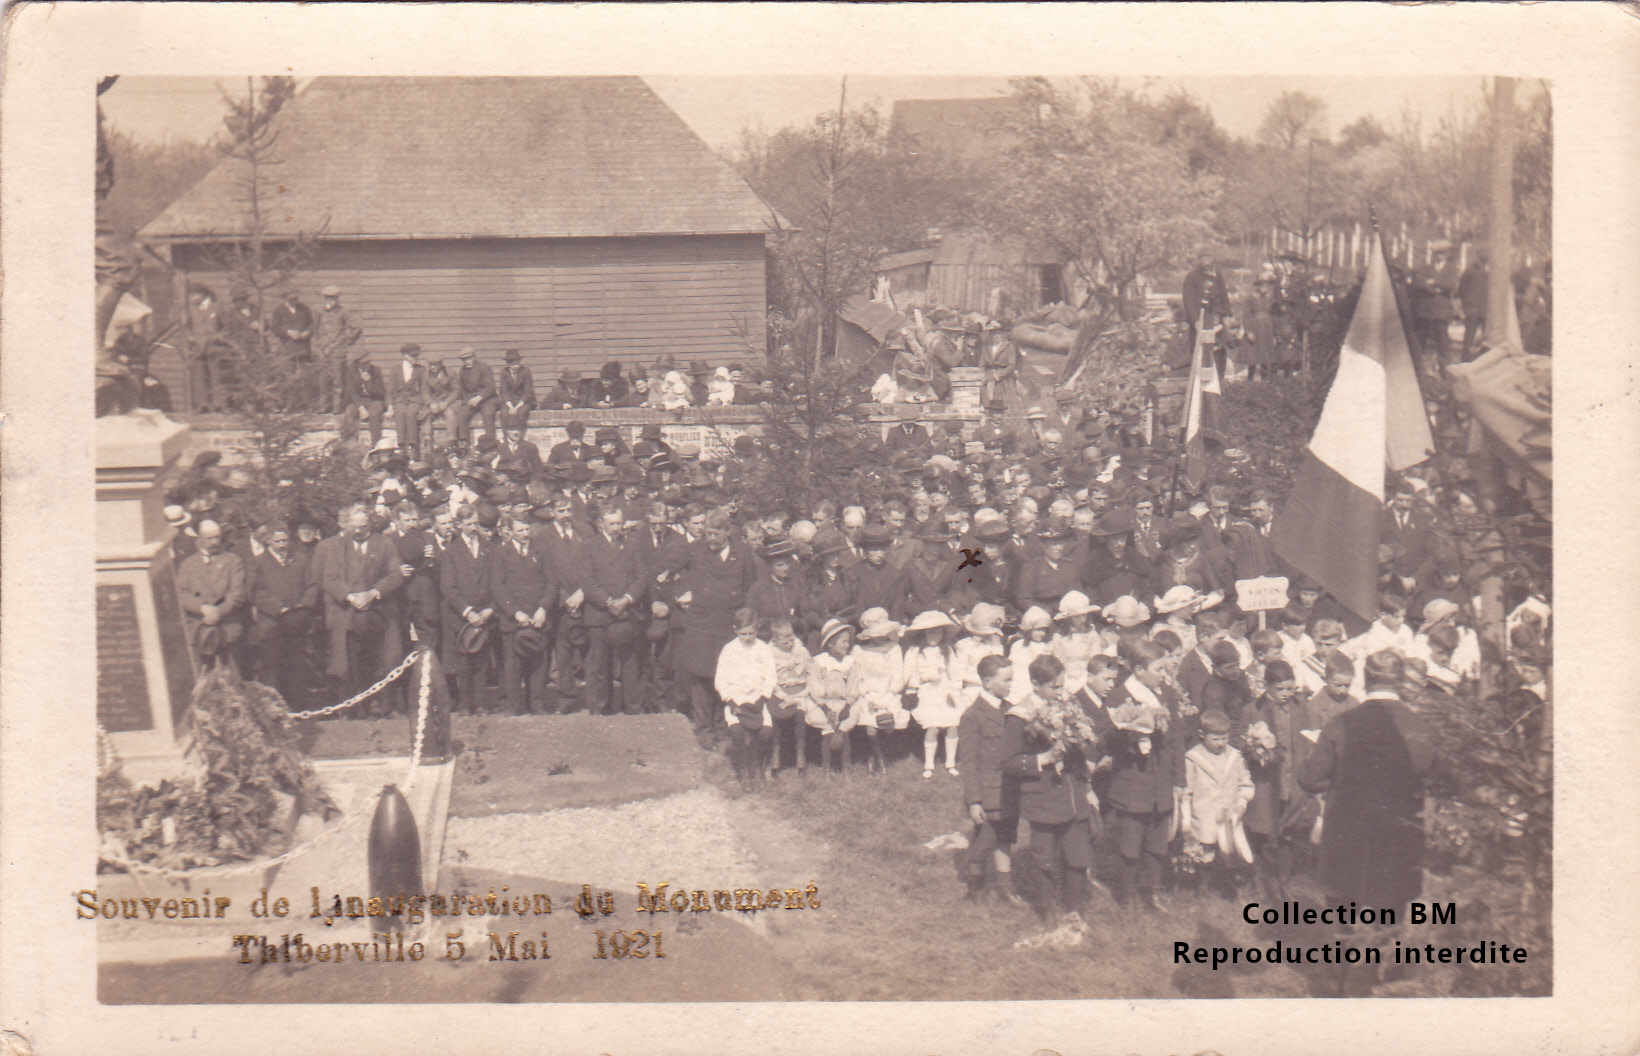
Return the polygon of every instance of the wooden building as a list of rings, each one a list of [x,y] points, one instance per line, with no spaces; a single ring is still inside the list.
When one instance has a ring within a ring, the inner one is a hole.
[[[279,163],[264,174],[277,185],[272,237],[323,231],[316,254],[299,276],[299,292],[315,312],[322,306],[320,288],[338,285],[371,354],[386,365],[404,342],[421,344],[427,358],[447,357],[469,344],[496,367],[507,349],[518,348],[542,386],[566,368],[588,375],[612,359],[632,368],[670,352],[680,364],[699,359],[716,365],[764,353],[766,285],[765,233],[782,221],[734,172],[638,77],[324,77],[309,83],[277,116]],[[225,305],[229,281],[210,250],[245,232],[244,163],[225,160],[139,233],[144,242],[167,245],[183,281],[211,286]]]

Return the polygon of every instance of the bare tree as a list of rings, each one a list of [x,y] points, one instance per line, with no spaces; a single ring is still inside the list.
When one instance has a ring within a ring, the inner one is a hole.
[[[1324,138],[1326,103],[1320,99],[1302,92],[1288,91],[1282,93],[1268,108],[1258,134],[1259,141],[1292,151],[1310,138]]]

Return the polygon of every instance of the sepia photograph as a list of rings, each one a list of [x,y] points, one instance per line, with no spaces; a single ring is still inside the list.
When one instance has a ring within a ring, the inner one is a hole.
[[[103,80],[98,166],[98,479],[113,478],[97,518],[144,530],[98,558],[100,890],[104,1001],[196,1001],[225,958],[256,967],[208,987],[211,1001],[554,1000],[1546,995],[1552,993],[1552,93],[1517,78],[1000,78],[982,95],[962,80],[577,77],[251,77]],[[606,928],[611,958],[688,957],[709,944],[747,971],[677,984],[639,964],[573,985],[539,972],[325,971],[326,940],[418,936],[438,961],[447,938],[493,960],[537,957]],[[174,929],[128,906],[214,883],[218,891],[298,895],[307,936],[179,911]],[[918,972],[931,928],[1013,961]]]
[[[71,194],[92,331],[53,369],[87,396],[59,427],[85,449],[85,499],[58,541],[89,586],[76,652],[94,673],[94,702],[63,710],[57,729],[94,745],[59,827],[91,855],[53,897],[52,927],[75,936],[91,1006],[182,1027],[206,1007],[411,1006],[593,1006],[618,1016],[678,1008],[769,1017],[834,1002],[900,1052],[944,1002],[991,1009],[1012,1027],[963,1051],[1040,1050],[1029,1011],[1162,1001],[1232,1011],[1241,1031],[1144,1051],[1244,1051],[1249,1015],[1370,1016],[1420,997],[1419,1016],[1562,999],[1593,933],[1566,925],[1564,875],[1588,859],[1577,819],[1613,801],[1556,751],[1590,731],[1555,721],[1558,633],[1554,567],[1611,530],[1629,583],[1633,517],[1581,492],[1571,536],[1554,529],[1554,349],[1596,370],[1582,317],[1556,324],[1554,271],[1568,148],[1556,108],[1587,129],[1588,91],[1528,62],[1349,68],[1074,62],[1022,52],[1008,61],[685,71],[635,60],[522,70],[410,62],[358,71],[301,58],[173,68],[104,55],[80,83],[88,123]],[[5,585],[35,583],[16,546],[25,509],[8,455]],[[1579,401],[1571,472],[1599,461]],[[1577,580],[1578,610],[1633,618]],[[1571,687],[1580,699],[1614,692],[1580,664]],[[47,1053],[10,1021],[5,1051]]]

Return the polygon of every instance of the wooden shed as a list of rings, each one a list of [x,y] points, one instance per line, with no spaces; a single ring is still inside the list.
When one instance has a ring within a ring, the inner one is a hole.
[[[280,112],[274,236],[324,230],[317,252],[300,276],[299,291],[316,312],[323,286],[338,285],[372,355],[389,363],[402,343],[417,342],[434,359],[470,344],[496,366],[507,348],[519,349],[541,385],[566,367],[588,375],[610,360],[646,365],[662,353],[719,364],[764,352],[766,299],[765,233],[781,220],[639,77],[326,77],[313,80]],[[245,231],[241,162],[225,160],[142,230],[140,239],[168,245],[183,279],[213,287],[225,304],[229,290],[208,248]]]
[[[992,291],[999,291],[999,299],[1016,314],[1066,299],[1065,267],[1056,254],[1046,248],[1029,246],[1017,238],[990,235],[974,229],[944,232],[937,247],[888,255],[877,262],[877,274],[887,278],[897,305],[943,306],[965,311],[993,312]]]

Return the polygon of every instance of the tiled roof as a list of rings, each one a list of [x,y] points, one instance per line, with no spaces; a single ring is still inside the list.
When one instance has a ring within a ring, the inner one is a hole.
[[[272,234],[313,231],[328,219],[327,238],[557,237],[762,232],[775,222],[771,210],[639,77],[325,77],[315,79],[277,116],[279,164],[264,171],[278,188]],[[224,235],[243,228],[243,163],[227,158],[141,231],[142,238]]]

